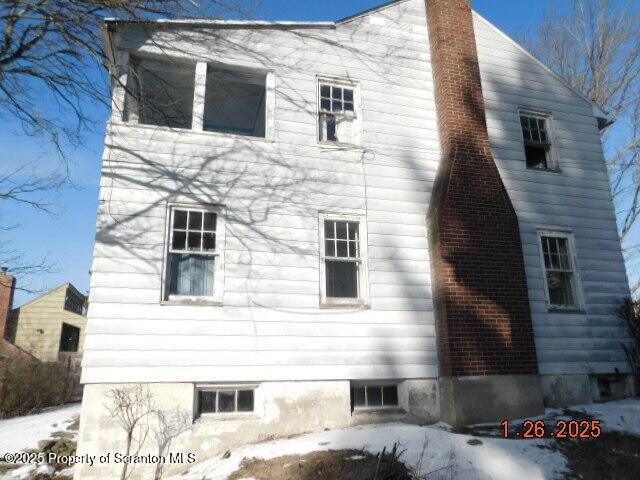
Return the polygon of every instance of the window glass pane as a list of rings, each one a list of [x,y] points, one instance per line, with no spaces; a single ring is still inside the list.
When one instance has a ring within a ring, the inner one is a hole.
[[[350,241],[349,244],[349,257],[352,258],[358,258],[359,256],[359,246],[357,241]]]
[[[178,229],[186,229],[187,221],[187,211],[175,210],[174,213],[174,219],[173,228]]]
[[[189,214],[189,229],[192,230],[196,230],[201,231],[202,229],[202,219],[203,215],[202,212],[198,212],[190,211]]]
[[[557,306],[571,306],[575,305],[572,282],[572,273],[566,272],[547,272],[547,280],[549,292],[550,304]]]
[[[80,334],[80,329],[72,325],[66,323],[62,323],[61,335],[60,339],[59,350],[61,352],[77,352],[78,350]]]
[[[334,86],[333,88],[332,86],[332,97],[333,99],[342,100],[342,89]]]
[[[366,407],[365,396],[365,386],[358,386],[356,387],[352,387],[351,391],[353,407]]]
[[[212,212],[206,212],[204,215],[204,230],[211,231],[216,231],[217,221],[217,214]]]
[[[179,250],[185,250],[186,246],[186,232],[178,231],[174,231],[173,234],[172,249]]]
[[[335,112],[339,112],[343,110],[343,106],[342,102],[337,100],[333,100],[332,103],[332,110]]]
[[[195,66],[169,62],[134,59],[130,71],[129,88],[136,98],[128,99],[126,116],[128,120],[132,114],[131,109],[136,107],[139,123],[177,128],[191,128],[193,107],[195,70]]]
[[[236,408],[235,405],[235,401],[236,391],[218,391],[218,413],[222,413],[235,412]]]
[[[188,250],[199,251],[201,250],[201,233],[199,232],[189,232],[188,237],[187,248]]]
[[[347,223],[345,222],[336,222],[336,238],[341,239],[347,239]]]
[[[366,386],[367,402],[367,407],[375,407],[382,406],[382,388],[379,386]]]
[[[354,111],[354,104],[352,103],[347,102],[345,103],[344,104],[344,110],[347,111]]]
[[[326,240],[325,243],[325,256],[332,257],[336,256],[335,247],[335,241],[333,240]]]
[[[546,148],[542,147],[535,146],[529,145],[525,146],[526,163],[528,169],[543,170],[548,170],[547,159],[547,152]]]
[[[197,296],[209,296],[213,295],[213,289],[215,257],[209,256],[182,254],[171,254],[170,265],[170,272],[169,293],[174,295]]]
[[[252,412],[254,409],[254,390],[243,390],[238,392],[238,412]]]
[[[348,242],[339,240],[337,242],[337,255],[335,256],[340,257],[347,258],[349,257],[348,252]]]
[[[348,262],[326,261],[326,296],[332,298],[358,298],[358,265],[354,262]]]
[[[322,99],[321,102],[321,109],[325,111],[331,111],[331,101],[328,99]]]
[[[335,115],[323,114],[321,117],[321,131],[320,140],[334,142],[338,142],[337,133],[337,125]]]
[[[353,95],[353,90],[349,89],[344,89],[344,98],[345,102],[353,102],[354,98]]]
[[[216,391],[199,391],[199,413],[216,413]]]
[[[326,220],[324,223],[325,231],[325,237],[326,239],[330,239],[335,238],[335,222],[330,220]]]
[[[330,98],[331,96],[331,87],[327,85],[321,85],[321,97]]]
[[[204,120],[204,130],[241,135],[265,137],[266,105],[265,101],[266,93],[266,77],[262,75],[217,70],[209,68],[207,75]]]
[[[398,391],[396,385],[392,385],[388,386],[383,386],[383,406],[398,406]]]
[[[357,240],[358,238],[358,223],[349,223],[348,226],[348,238],[351,240]]]
[[[204,233],[203,242],[203,250],[206,251],[215,251],[216,240],[216,236],[215,233],[211,232],[206,232]]]

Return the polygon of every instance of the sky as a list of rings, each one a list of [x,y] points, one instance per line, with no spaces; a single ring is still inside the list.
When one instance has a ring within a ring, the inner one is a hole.
[[[15,248],[25,252],[26,258],[35,261],[45,258],[53,267],[53,273],[39,275],[24,282],[22,286],[31,291],[20,290],[16,292],[15,307],[24,303],[43,292],[69,281],[82,292],[88,292],[98,204],[98,192],[104,129],[107,113],[105,109],[90,107],[89,111],[94,114],[96,125],[95,130],[86,132],[84,146],[70,154],[73,187],[67,188],[55,196],[56,213],[52,215],[35,211],[31,208],[12,204],[0,205],[0,220],[3,224],[16,225],[7,235]],[[261,7],[255,12],[254,17],[268,20],[333,21],[382,4],[385,0],[324,0],[320,2],[293,0],[263,0]],[[59,161],[55,153],[44,143],[22,133],[19,125],[3,119],[0,129],[0,175],[28,162],[40,171],[59,167]],[[544,10],[551,2],[547,0],[532,2],[528,0],[474,0],[474,9],[509,34],[517,36],[532,28],[543,18]]]

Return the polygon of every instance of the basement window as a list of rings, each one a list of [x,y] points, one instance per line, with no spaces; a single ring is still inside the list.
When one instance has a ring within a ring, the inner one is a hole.
[[[321,279],[321,300],[323,304],[361,305],[365,303],[367,295],[366,268],[366,242],[360,241],[367,236],[363,236],[364,222],[361,216],[329,215],[321,215]]]
[[[222,265],[223,259],[222,250],[224,230],[224,224],[222,212],[219,208],[211,208],[192,206],[175,206],[170,209],[170,223],[168,245],[167,300],[203,300],[222,301]]]
[[[195,65],[180,63],[165,60],[164,61],[131,57],[127,86],[127,93],[125,109],[125,120],[132,123],[188,129],[192,128],[195,75]]]
[[[324,81],[320,81],[318,86],[319,90],[319,141],[322,143],[353,144],[357,143],[356,118],[356,109],[355,86],[350,83],[340,83]]]
[[[351,389],[351,396],[352,410],[376,409],[396,409],[399,407],[398,384],[367,384],[363,385],[357,384],[352,384]]]
[[[545,272],[545,280],[548,304],[551,308],[572,309],[580,308],[578,282],[572,250],[572,240],[570,234],[549,232],[540,234],[541,253]]]
[[[197,390],[197,410],[198,416],[221,414],[246,413],[254,412],[254,388],[234,387],[199,387]]]
[[[79,347],[80,328],[74,326],[63,322],[62,326],[60,342],[59,349],[60,352],[77,352]]]
[[[550,117],[547,115],[528,113],[520,113],[520,121],[523,135],[526,161],[527,168],[534,170],[558,171],[558,165],[554,158],[553,146],[549,130],[550,122]]]
[[[204,131],[227,133],[257,137],[265,137],[266,109],[266,75],[245,72],[216,69],[210,66],[207,72],[204,123],[203,127]]]

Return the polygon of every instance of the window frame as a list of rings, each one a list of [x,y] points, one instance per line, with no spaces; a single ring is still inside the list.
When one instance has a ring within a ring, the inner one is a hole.
[[[78,353],[80,350],[80,341],[82,334],[81,328],[77,326],[67,322],[62,322],[60,332],[60,337],[59,344],[58,353]],[[64,333],[65,326],[73,328],[74,334],[77,330],[77,339],[75,343],[75,350],[62,350],[63,343]]]
[[[368,241],[367,224],[365,215],[355,214],[337,214],[322,212],[319,215],[319,223],[318,223],[319,235],[320,302],[320,307],[356,307],[363,308],[369,305],[368,257],[367,247]],[[358,223],[359,227],[359,258],[355,260],[346,260],[342,257],[326,257],[325,252],[325,238],[324,227],[325,221],[338,221]],[[337,261],[356,262],[359,264],[358,273],[358,298],[327,297],[326,290],[326,263],[327,259],[336,259]]]
[[[164,254],[164,263],[162,283],[162,303],[169,304],[191,304],[222,305],[224,294],[224,275],[226,228],[225,208],[221,205],[194,204],[184,203],[169,203],[167,206]],[[192,253],[215,257],[214,270],[213,295],[200,296],[170,294],[169,284],[171,277],[171,268],[170,255],[177,252],[172,252],[173,233],[173,218],[176,210],[184,210],[216,214],[216,247],[214,253],[192,252]]]
[[[379,412],[401,412],[405,411],[402,405],[401,388],[402,381],[394,380],[375,380],[373,381],[354,381],[350,382],[350,401],[352,414],[360,413]],[[397,405],[391,405],[369,406],[356,406],[353,396],[353,389],[358,388],[365,388],[365,403],[366,401],[366,388],[368,387],[381,388],[381,401],[383,401],[384,395],[382,388],[392,386],[396,387]]]
[[[326,147],[334,147],[357,146],[361,145],[361,135],[362,123],[361,104],[360,87],[359,82],[349,79],[318,75],[316,75],[316,140],[319,145]],[[336,115],[352,119],[352,141],[348,142],[321,140],[320,135],[322,124],[320,119],[323,114],[328,114],[321,107],[321,87],[324,85],[353,90],[353,112],[348,112],[344,111]]]
[[[573,234],[570,232],[559,230],[538,230],[537,235],[538,246],[540,263],[543,274],[543,282],[547,307],[549,311],[582,311],[584,307],[582,289],[577,260],[576,251]],[[551,303],[547,274],[547,270],[545,262],[543,245],[542,240],[544,237],[557,238],[562,238],[567,240],[568,256],[570,263],[573,282],[572,283],[574,301],[574,305],[556,305]]]
[[[194,420],[203,419],[230,419],[246,417],[259,417],[258,410],[259,384],[255,383],[245,384],[237,383],[239,384],[195,384],[193,392],[193,414]],[[201,391],[216,392],[236,392],[235,397],[235,406],[236,410],[233,412],[201,412],[199,398]],[[247,391],[249,390],[253,392],[253,411],[237,411],[238,395],[238,391]]]
[[[519,108],[517,112],[518,125],[520,134],[520,140],[522,144],[522,148],[525,164],[525,170],[533,172],[562,173],[556,147],[554,122],[552,113],[550,112],[535,110],[524,108]],[[546,127],[546,131],[548,138],[548,149],[546,153],[547,168],[543,169],[530,168],[527,166],[526,145],[541,147],[545,145],[543,143],[529,142],[524,137],[524,133],[521,121],[522,117],[541,119],[545,120]]]

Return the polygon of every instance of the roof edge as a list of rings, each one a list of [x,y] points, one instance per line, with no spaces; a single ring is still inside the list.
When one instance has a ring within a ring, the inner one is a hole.
[[[116,24],[145,25],[164,26],[175,26],[186,25],[194,27],[242,28],[335,28],[336,22],[304,22],[282,21],[267,21],[257,20],[253,21],[237,20],[188,19],[168,19],[146,20],[130,20],[114,18],[106,18],[102,21],[107,25]]]

